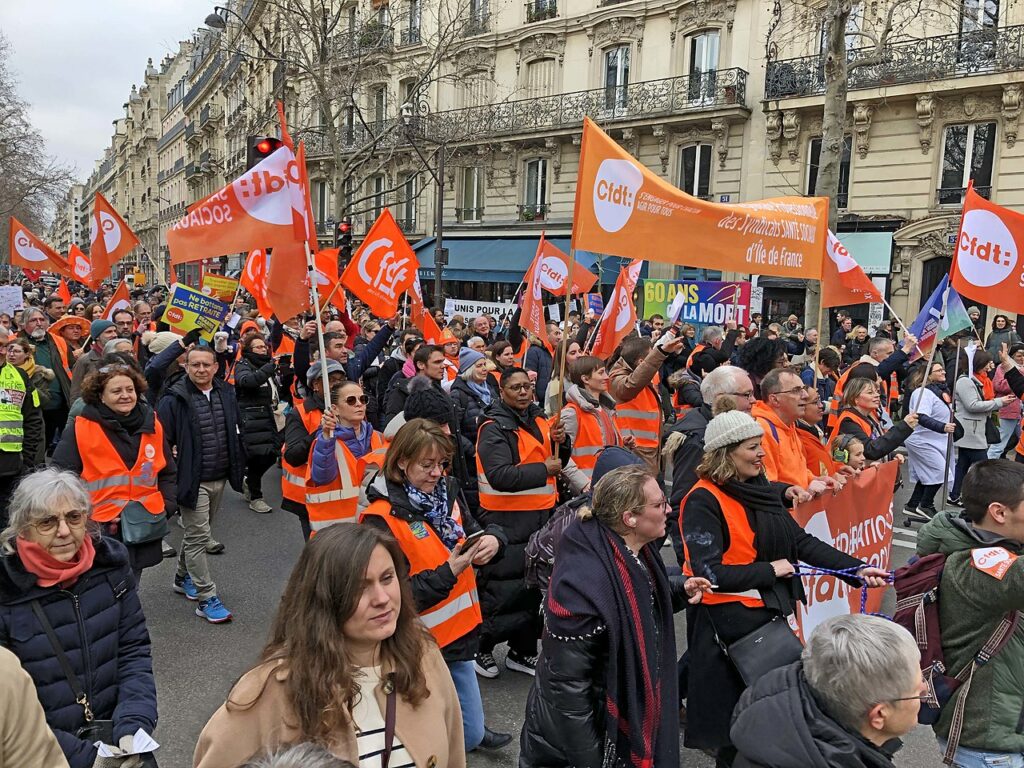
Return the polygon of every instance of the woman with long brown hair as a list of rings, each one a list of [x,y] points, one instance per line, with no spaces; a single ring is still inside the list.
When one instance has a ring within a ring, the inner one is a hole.
[[[460,768],[466,765],[459,700],[440,652],[416,613],[405,557],[393,537],[369,525],[335,525],[318,532],[304,549],[284,591],[272,631],[259,663],[242,677],[202,731],[194,756],[195,768],[236,768],[257,754],[285,745],[310,741],[359,766],[383,765],[382,752],[390,754],[390,764]]]

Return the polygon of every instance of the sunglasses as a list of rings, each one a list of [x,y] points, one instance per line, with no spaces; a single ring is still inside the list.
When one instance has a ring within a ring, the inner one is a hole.
[[[368,404],[369,400],[368,395],[362,394],[364,395],[356,396],[352,395],[345,398],[344,402],[351,407],[355,407],[359,403],[364,405]]]

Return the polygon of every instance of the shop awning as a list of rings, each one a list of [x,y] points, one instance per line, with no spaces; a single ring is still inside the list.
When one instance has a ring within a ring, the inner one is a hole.
[[[443,269],[443,279],[447,281],[468,281],[517,284],[522,280],[536,253],[539,235],[524,237],[445,237],[443,242],[449,253],[448,265]],[[434,274],[434,252],[435,238],[429,237],[412,245],[420,264],[419,272],[421,280],[432,279]],[[549,241],[568,254],[571,240],[567,237],[549,237]],[[589,268],[596,262],[595,256],[587,252],[577,252],[577,259]]]

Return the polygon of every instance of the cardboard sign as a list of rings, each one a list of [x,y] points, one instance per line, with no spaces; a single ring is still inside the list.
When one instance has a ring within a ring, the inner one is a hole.
[[[214,335],[220,328],[229,311],[228,305],[180,283],[170,295],[164,319],[174,331],[184,334],[195,328],[201,329],[203,339],[212,343]]]
[[[24,308],[24,296],[21,286],[0,286],[0,313],[4,313],[13,317],[14,312]]]
[[[445,314],[446,320],[450,320],[455,314],[462,314],[468,321],[482,314],[489,314],[500,320],[504,315],[513,313],[515,307],[511,302],[507,303],[452,299],[445,299]]]
[[[236,279],[207,272],[204,272],[201,284],[201,292],[218,300],[229,304],[233,302],[240,282]]]
[[[680,303],[679,294],[683,295],[678,321],[692,325],[699,331],[707,325],[723,326],[726,321],[735,319],[740,326],[749,323],[750,315],[751,285],[745,282],[681,281],[645,279],[643,283],[641,294],[643,301],[643,317],[648,318],[657,313],[667,318],[671,316],[670,308],[674,302]]]

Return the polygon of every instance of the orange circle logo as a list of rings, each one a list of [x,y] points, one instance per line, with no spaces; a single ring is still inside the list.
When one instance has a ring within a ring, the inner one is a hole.
[[[177,307],[171,307],[166,310],[166,318],[170,324],[179,323],[184,320],[184,315],[182,310]]]

